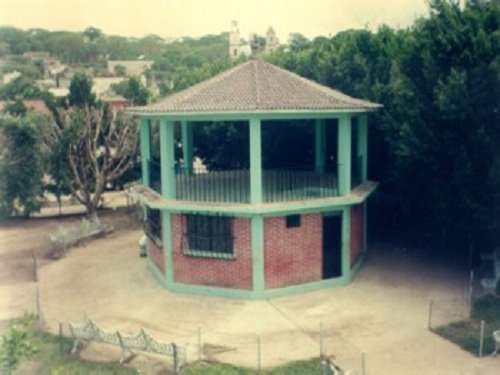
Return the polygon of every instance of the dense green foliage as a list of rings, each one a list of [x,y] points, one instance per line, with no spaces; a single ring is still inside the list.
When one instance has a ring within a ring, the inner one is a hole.
[[[29,315],[13,323],[6,331],[0,339],[0,369],[2,374],[10,375],[23,360],[28,360],[34,357],[39,350],[35,343],[33,329],[35,318],[33,315]]]
[[[88,106],[93,106],[96,100],[95,95],[92,91],[92,78],[84,74],[76,74],[72,79],[70,83],[68,99],[71,106],[83,107]]]
[[[36,116],[32,115],[22,118],[6,115],[0,117],[0,177],[0,218],[16,213],[20,213],[25,216],[29,216],[30,214],[39,210],[43,191],[43,186],[42,182],[44,153],[42,151],[41,135],[39,124],[44,121]]]
[[[148,103],[150,95],[148,89],[142,84],[140,80],[134,77],[130,78],[117,84],[113,85],[113,88],[116,93],[122,96],[130,101],[132,105],[144,105]]]
[[[309,42],[300,37],[288,50],[282,49],[271,56],[271,61],[297,73],[357,97],[365,98],[384,104],[384,109],[373,116],[370,137],[370,177],[383,183],[379,196],[380,206],[376,208],[377,221],[385,227],[391,223],[395,229],[405,229],[418,226],[420,235],[428,234],[449,244],[464,245],[469,237],[476,243],[500,230],[500,114],[498,106],[500,102],[500,6],[498,2],[469,1],[463,11],[454,1],[434,0],[430,2],[431,12],[430,18],[418,20],[409,30],[394,30],[383,26],[375,33],[365,30],[351,30],[340,33],[330,39],[321,37]]]

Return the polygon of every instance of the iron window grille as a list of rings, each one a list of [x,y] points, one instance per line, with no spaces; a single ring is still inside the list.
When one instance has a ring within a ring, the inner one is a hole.
[[[184,236],[186,245],[184,253],[189,255],[231,259],[234,258],[233,246],[234,242],[232,226],[232,218],[223,216],[191,215],[186,215],[186,226]]]
[[[161,226],[161,215],[160,210],[150,208],[146,207],[146,215],[144,225],[144,229],[147,237],[160,247],[162,245]]]

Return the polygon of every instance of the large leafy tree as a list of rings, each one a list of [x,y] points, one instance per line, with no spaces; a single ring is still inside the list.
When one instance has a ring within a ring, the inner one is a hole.
[[[85,208],[89,219],[93,220],[97,218],[97,209],[107,184],[112,182],[124,174],[130,167],[133,162],[137,152],[138,126],[132,118],[121,113],[113,113],[105,108],[101,109],[85,106],[81,108],[75,107],[60,112],[59,126],[55,122],[48,133],[48,143],[59,147],[69,166],[70,189],[73,195]]]
[[[38,125],[40,119],[35,116],[31,116],[20,118],[7,115],[0,117],[0,176],[0,216],[4,217],[14,214],[20,214],[27,216],[39,210],[41,206],[43,189],[42,181],[43,173],[43,156],[40,132]]]

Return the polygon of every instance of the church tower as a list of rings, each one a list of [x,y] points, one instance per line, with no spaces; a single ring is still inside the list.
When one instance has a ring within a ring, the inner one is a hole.
[[[279,43],[275,30],[271,27],[270,26],[266,33],[266,40],[265,51],[267,52],[271,52],[275,50],[279,45]]]
[[[237,21],[232,20],[231,27],[229,35],[229,56],[234,59],[238,58],[240,54],[241,43],[239,30]]]

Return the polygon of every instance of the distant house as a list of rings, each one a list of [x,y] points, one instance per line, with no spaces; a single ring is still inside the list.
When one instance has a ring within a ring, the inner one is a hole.
[[[3,84],[7,84],[19,77],[21,76],[21,73],[17,71],[12,71],[14,72],[5,73],[2,78],[2,82]]]
[[[28,51],[23,53],[23,57],[30,60],[42,60],[49,59],[50,57],[50,53],[46,51]]]
[[[54,97],[59,98],[65,97],[68,96],[69,92],[69,88],[65,87],[61,87],[57,88],[58,87],[52,87],[54,88],[49,88],[48,90]]]
[[[113,112],[114,112],[122,110],[127,107],[131,104],[129,100],[120,95],[116,94],[110,90],[106,91],[108,92],[103,93],[101,97],[100,98],[103,102],[108,104]]]
[[[138,77],[144,74],[146,70],[150,69],[153,65],[153,61],[149,60],[109,60],[107,63],[108,71],[113,74],[114,74],[117,66],[123,66],[125,69],[125,75],[131,77]]]
[[[94,77],[93,80],[92,78],[93,82],[92,92],[96,94],[97,98],[101,99],[102,94],[103,95],[110,90],[112,85],[120,83],[126,79],[123,77]]]

